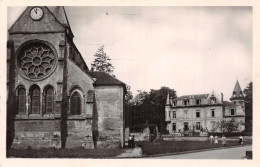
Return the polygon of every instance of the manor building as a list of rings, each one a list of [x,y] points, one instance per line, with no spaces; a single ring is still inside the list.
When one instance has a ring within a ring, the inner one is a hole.
[[[7,54],[7,92],[8,96],[7,103],[7,146],[15,148],[26,148],[30,147],[35,148],[73,148],[116,147],[124,145],[124,98],[126,91],[125,84],[117,79],[103,72],[94,72],[90,71],[83,58],[73,41],[74,36],[69,23],[64,7],[55,7],[52,12],[48,7],[38,6],[29,6],[25,10],[15,22],[8,31]]]
[[[245,105],[244,96],[238,81],[237,81],[234,88],[233,93],[230,99],[231,102],[227,101],[223,101],[223,93],[219,98],[214,91],[208,94],[201,94],[180,96],[175,99],[170,98],[168,93],[165,109],[165,120],[167,123],[167,128],[170,134],[177,132],[199,132],[203,131],[212,132],[219,132],[222,130],[217,126],[217,122],[224,120],[229,120],[233,119],[240,124],[238,130],[243,131],[244,130],[245,116]]]

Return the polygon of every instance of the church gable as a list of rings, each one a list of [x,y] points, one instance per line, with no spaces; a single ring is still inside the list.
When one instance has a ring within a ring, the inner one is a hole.
[[[26,9],[18,19],[12,26],[9,30],[9,32],[10,34],[15,33],[25,33],[54,32],[62,32],[65,30],[63,26],[51,12],[47,7],[39,7],[37,8],[42,10],[42,18],[39,14],[40,11],[31,11],[35,9],[36,8],[32,6],[28,7],[26,8]],[[39,18],[39,19],[37,18],[38,16]]]

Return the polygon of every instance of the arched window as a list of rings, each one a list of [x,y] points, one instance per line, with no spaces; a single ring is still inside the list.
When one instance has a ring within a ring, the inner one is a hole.
[[[31,114],[39,114],[40,112],[40,89],[38,87],[34,87],[31,91]]]
[[[78,92],[74,92],[71,96],[71,107],[70,105],[71,113],[70,111],[71,115],[80,115],[81,113],[81,101],[80,94]]]
[[[45,114],[49,114],[53,113],[54,109],[54,92],[52,88],[50,87],[48,87],[45,91]]]
[[[26,92],[24,88],[20,88],[18,92],[18,114],[25,114],[26,112]]]

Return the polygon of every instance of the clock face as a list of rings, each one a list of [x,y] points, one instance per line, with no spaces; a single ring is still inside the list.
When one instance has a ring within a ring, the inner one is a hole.
[[[40,20],[42,18],[43,14],[43,10],[39,7],[36,7],[32,8],[32,9],[30,14],[32,19],[35,20]]]

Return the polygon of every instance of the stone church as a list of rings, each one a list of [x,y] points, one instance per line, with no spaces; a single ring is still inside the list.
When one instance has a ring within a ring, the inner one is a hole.
[[[124,101],[126,90],[125,84],[117,79],[103,72],[96,72],[90,71],[83,58],[73,41],[74,36],[67,18],[64,7],[56,7],[52,12],[48,7],[38,6],[29,6],[25,10],[15,22],[8,31],[7,54],[7,143],[7,147],[18,148],[93,148],[116,147],[124,147],[124,141],[125,108]]]
[[[213,90],[212,93],[206,94],[187,95],[178,97],[175,99],[171,99],[168,94],[165,109],[165,120],[167,123],[167,128],[170,134],[174,134],[176,132],[199,132],[203,131],[212,132],[219,132],[222,130],[217,126],[217,122],[223,120],[229,120],[233,119],[240,124],[237,131],[243,131],[245,127],[244,125],[245,121],[245,101],[244,96],[242,90],[238,81],[237,81],[234,88],[233,93],[230,98],[231,102],[223,100],[223,94],[221,93],[220,99]]]

